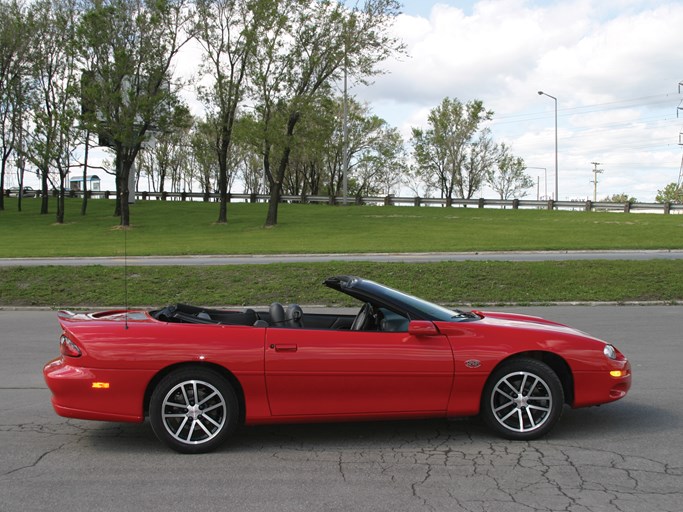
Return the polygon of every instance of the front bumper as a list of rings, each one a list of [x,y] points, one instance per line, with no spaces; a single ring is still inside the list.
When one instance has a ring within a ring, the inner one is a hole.
[[[610,361],[609,367],[603,370],[586,372],[577,372],[575,375],[575,394],[573,407],[582,407],[602,404],[612,402],[623,398],[628,392],[632,383],[631,365],[627,359]]]

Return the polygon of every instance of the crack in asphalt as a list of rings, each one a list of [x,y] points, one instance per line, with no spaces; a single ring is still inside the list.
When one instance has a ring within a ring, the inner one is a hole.
[[[48,456],[68,446],[80,444],[90,437],[108,438],[115,437],[124,437],[123,428],[115,424],[91,424],[87,422],[80,422],[76,420],[67,419],[48,424],[31,422],[18,424],[0,424],[0,433],[38,434],[62,439],[67,438],[68,440],[60,442],[58,445],[50,447],[37,454],[31,462],[0,472],[0,477],[5,477],[37,467]]]
[[[52,448],[41,453],[32,463],[9,470],[4,472],[0,474],[1,477],[5,477],[18,472],[24,470],[36,467],[44,458],[53,453],[61,450],[65,446],[72,443],[63,443],[54,448]]]
[[[49,389],[45,386],[23,386],[19,387],[15,386],[14,387],[4,386],[0,386],[0,391],[9,390],[45,390]]]
[[[334,452],[339,473],[345,482],[356,481],[364,475],[379,475],[392,485],[405,488],[417,510],[460,510],[468,512],[494,511],[493,503],[517,511],[618,512],[649,510],[668,512],[680,511],[680,502],[683,497],[683,468],[675,467],[651,458],[622,454],[605,449],[591,449],[549,441],[519,442],[475,442],[459,436],[442,438],[432,445],[428,439],[421,439],[423,447],[416,447],[417,442],[407,441],[395,447],[369,447],[312,452],[309,446],[280,446],[275,459],[298,463],[321,463]],[[373,466],[378,466],[379,471],[373,471]]]
[[[346,434],[331,430],[305,435],[295,429],[243,429],[235,440],[241,452],[257,459],[269,456],[272,466],[286,468],[294,465],[301,473],[324,474],[333,480],[336,474],[344,486],[371,485],[380,489],[390,489],[404,501],[406,510],[442,510],[469,512],[500,510],[519,512],[620,512],[647,511],[678,512],[683,498],[683,467],[645,456],[622,453],[605,448],[589,448],[553,440],[540,440],[532,442],[509,442],[490,438],[475,429],[473,434],[466,430],[472,425],[464,422],[458,429],[419,428],[413,434],[405,425],[377,429],[358,427]],[[0,473],[0,478],[12,478],[46,464],[50,456],[70,445],[102,438],[118,439],[123,443],[142,436],[148,426],[129,427],[72,420],[61,420],[53,423],[0,424],[0,432],[54,436],[57,441],[22,464]],[[230,455],[230,448],[217,456]]]

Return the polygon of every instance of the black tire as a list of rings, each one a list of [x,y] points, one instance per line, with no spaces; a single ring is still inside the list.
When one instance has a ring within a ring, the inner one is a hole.
[[[561,382],[555,372],[545,363],[532,359],[514,359],[502,364],[489,377],[482,396],[482,412],[485,422],[502,437],[514,440],[532,440],[541,437],[549,432],[560,418],[564,404],[564,393]]]
[[[176,451],[182,453],[203,453],[211,451],[223,443],[236,429],[239,416],[239,405],[234,389],[228,381],[215,371],[205,368],[189,367],[174,371],[162,379],[153,391],[150,402],[149,415],[152,428],[156,436],[163,442]]]

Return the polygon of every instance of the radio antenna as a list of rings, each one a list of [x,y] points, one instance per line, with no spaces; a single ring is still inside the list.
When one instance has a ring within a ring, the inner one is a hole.
[[[125,306],[124,318],[125,330],[128,330],[128,305],[127,282],[127,226],[123,226],[124,236],[124,308]]]

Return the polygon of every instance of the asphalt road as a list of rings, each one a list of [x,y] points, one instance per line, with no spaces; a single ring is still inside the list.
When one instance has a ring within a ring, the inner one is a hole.
[[[603,407],[575,410],[567,409],[554,431],[547,438],[530,443],[505,441],[493,436],[477,419],[254,427],[243,429],[218,452],[195,456],[179,455],[160,445],[147,424],[122,424],[69,420],[56,416],[50,405],[50,394],[42,381],[41,366],[58,353],[58,328],[54,312],[0,311],[0,510],[4,512],[27,511],[80,511],[161,510],[286,512],[291,511],[463,511],[680,512],[683,501],[683,397],[681,379],[683,308],[672,306],[577,306],[512,309],[564,322],[615,343],[632,360],[635,381],[628,397]]]
[[[89,265],[118,266],[128,265],[137,266],[192,265],[196,266],[207,265],[225,265],[322,262],[339,261],[402,262],[473,261],[553,261],[601,259],[606,260],[640,260],[663,259],[683,259],[683,250],[654,250],[632,251],[543,251],[521,252],[476,252],[454,253],[390,253],[336,254],[292,254],[270,255],[237,255],[153,256],[146,257],[131,256],[126,259],[119,257],[73,257],[51,258],[0,258],[0,267],[54,265],[77,266]]]

